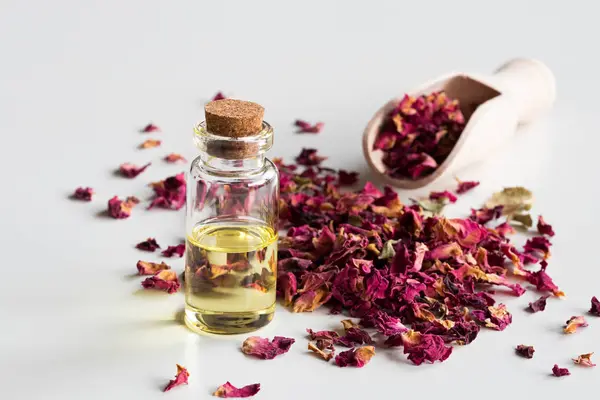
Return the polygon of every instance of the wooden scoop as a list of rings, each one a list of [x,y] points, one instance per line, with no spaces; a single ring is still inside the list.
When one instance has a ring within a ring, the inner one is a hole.
[[[555,80],[553,74],[545,64],[533,59],[514,59],[501,66],[491,75],[453,73],[442,76],[423,85],[408,94],[416,96],[442,90],[451,98],[458,100],[466,121],[466,125],[459,139],[445,161],[441,163],[433,173],[417,180],[392,178],[385,173],[386,168],[382,161],[383,154],[382,150],[373,150],[373,146],[383,120],[400,101],[403,96],[391,100],[378,111],[367,125],[363,137],[363,148],[365,157],[369,165],[387,184],[404,189],[417,189],[443,177],[452,176],[467,166],[488,157],[516,132],[518,125],[531,122],[550,109],[555,99]]]

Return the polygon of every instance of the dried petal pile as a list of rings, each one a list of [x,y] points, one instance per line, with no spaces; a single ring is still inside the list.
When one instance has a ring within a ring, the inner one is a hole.
[[[386,117],[381,126],[373,147],[384,152],[382,160],[387,169],[387,173],[394,178],[419,179],[433,172],[447,157],[459,138],[465,126],[465,119],[459,107],[458,101],[449,99],[443,91],[417,97],[406,95]]]
[[[549,241],[533,238],[521,252],[505,236],[510,229],[489,229],[473,219],[450,219],[425,212],[418,204],[404,205],[394,190],[387,186],[382,192],[369,182],[359,191],[343,192],[339,175],[333,170],[321,167],[322,158],[314,149],[304,149],[297,159],[298,165],[286,165],[280,160],[275,160],[280,172],[281,201],[280,212],[282,227],[288,229],[287,235],[280,240],[278,271],[278,292],[294,311],[311,311],[326,303],[335,313],[345,309],[352,316],[361,318],[361,326],[376,329],[388,338],[386,343],[391,346],[402,346],[409,359],[416,363],[442,361],[452,353],[451,344],[467,344],[474,340],[482,326],[501,331],[511,322],[512,316],[503,304],[499,304],[488,291],[492,285],[503,288],[519,297],[526,289],[508,278],[513,275],[514,279],[529,282],[539,290],[559,297],[562,293],[546,273],[547,263],[543,261],[539,270],[526,270],[524,264],[528,254],[545,256]],[[337,333],[328,337],[322,331],[310,334],[313,340],[328,340],[333,344],[339,340]],[[328,349],[329,341],[311,346],[313,351]],[[521,210],[511,196],[509,207]]]

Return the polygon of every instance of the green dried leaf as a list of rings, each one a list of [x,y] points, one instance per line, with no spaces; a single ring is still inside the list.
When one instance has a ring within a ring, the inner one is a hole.
[[[413,200],[423,211],[423,215],[427,217],[435,216],[436,215],[440,215],[445,207],[448,203],[446,198],[441,198],[437,200],[424,199],[422,200]]]
[[[358,227],[362,226],[363,222],[363,220],[360,216],[356,215],[350,215],[348,218],[348,223],[351,225]]]
[[[384,244],[381,252],[378,258],[381,259],[385,259],[392,258],[394,257],[396,253],[394,248],[395,244],[399,242],[399,240],[389,240],[384,243]]]
[[[528,213],[526,214],[516,214],[512,215],[511,219],[520,223],[525,226],[529,228],[533,226],[533,220],[530,214]]]
[[[295,177],[294,178],[294,182],[298,184],[299,185],[303,185],[310,184],[312,183],[312,179],[303,177],[297,176]]]
[[[534,197],[532,192],[523,187],[508,187],[499,192],[495,193],[485,204],[485,208],[493,208],[497,206],[503,206],[503,215],[512,215],[521,212],[530,210],[533,204]]]

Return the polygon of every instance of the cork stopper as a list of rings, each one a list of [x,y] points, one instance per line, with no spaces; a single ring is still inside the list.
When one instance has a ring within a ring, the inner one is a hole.
[[[233,138],[238,138],[256,135],[261,131],[262,127],[264,112],[264,108],[256,103],[246,101],[231,99],[222,99],[224,100],[213,101],[206,104],[205,109],[206,126],[208,131],[213,134]]]

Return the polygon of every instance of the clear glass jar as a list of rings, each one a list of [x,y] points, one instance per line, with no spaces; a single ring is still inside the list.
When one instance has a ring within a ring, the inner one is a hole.
[[[266,325],[272,320],[275,308],[277,268],[277,238],[279,190],[278,171],[274,164],[265,157],[265,152],[271,148],[273,140],[273,130],[269,124],[262,122],[262,130],[255,135],[233,138],[210,133],[204,121],[194,128],[194,142],[202,153],[192,162],[187,184],[185,295],[185,322],[192,330],[223,334],[243,333],[255,330]]]

